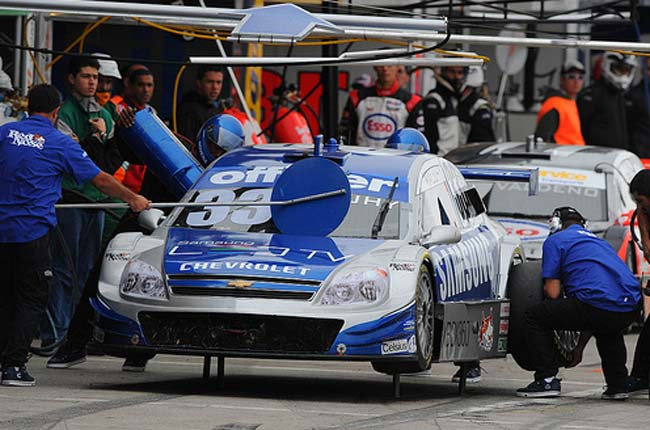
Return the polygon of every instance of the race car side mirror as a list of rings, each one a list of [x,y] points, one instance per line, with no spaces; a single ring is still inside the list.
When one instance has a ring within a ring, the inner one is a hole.
[[[453,226],[447,225],[437,226],[433,227],[427,235],[425,235],[422,241],[422,245],[427,248],[437,244],[445,244],[456,243],[461,240],[461,233],[459,229]]]
[[[140,226],[148,231],[154,231],[166,217],[163,211],[159,209],[151,208],[152,209],[147,209],[139,213],[138,218],[138,223]]]

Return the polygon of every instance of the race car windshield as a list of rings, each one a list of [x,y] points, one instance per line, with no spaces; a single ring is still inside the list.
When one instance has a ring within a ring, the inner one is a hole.
[[[271,216],[270,206],[206,206],[204,207],[190,207],[182,209],[173,221],[173,226],[241,232],[280,233]],[[345,218],[341,224],[330,236],[337,237],[371,238],[372,221],[377,215],[385,199],[354,194],[351,197],[351,205]],[[236,189],[221,188],[217,189],[198,190],[189,201],[204,202],[217,202],[226,203],[239,202],[270,201],[272,188],[240,188]],[[393,201],[386,216],[379,239],[393,239],[400,237],[400,231],[406,231],[405,227],[400,228],[400,203]]]
[[[577,209],[590,221],[607,221],[608,217],[607,206],[607,197],[605,189],[570,185],[548,184],[540,183],[539,194],[535,196],[528,196],[528,184],[524,183],[504,182],[495,182],[492,188],[483,197],[489,215],[506,216],[511,216],[519,218],[531,217],[540,218],[548,218],[550,212],[556,207],[565,206],[569,204]],[[485,187],[486,182],[478,181],[480,186]]]
[[[330,236],[337,237],[372,238],[373,223],[386,199],[357,194],[353,194],[351,198],[351,204],[348,212],[345,218],[341,224]],[[381,229],[376,238],[381,239],[395,239],[400,238],[400,231],[406,232],[405,225],[400,229],[400,202],[395,201],[391,201],[388,206],[388,210]]]

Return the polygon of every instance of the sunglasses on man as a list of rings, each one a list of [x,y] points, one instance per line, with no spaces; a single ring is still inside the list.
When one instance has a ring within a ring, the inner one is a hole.
[[[568,73],[563,75],[564,78],[572,80],[582,80],[584,79],[584,75],[581,73]]]

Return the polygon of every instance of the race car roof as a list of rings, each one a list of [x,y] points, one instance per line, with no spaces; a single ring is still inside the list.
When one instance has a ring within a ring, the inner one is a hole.
[[[542,143],[537,143],[527,150],[525,143],[517,142],[506,142],[502,143],[481,143],[464,145],[448,154],[444,157],[458,165],[482,165],[532,167],[558,167],[594,170],[599,163],[613,163],[620,158],[628,156],[635,157],[632,153],[621,149],[595,146],[562,145]]]
[[[207,189],[223,187],[224,185],[254,187],[272,186],[282,170],[302,158],[313,155],[313,145],[291,144],[266,144],[243,148],[227,153],[210,166],[193,187],[193,189]],[[323,152],[323,156],[341,165],[350,180],[353,190],[365,190],[364,194],[385,197],[395,177],[399,178],[394,198],[400,201],[408,201],[408,182],[409,172],[416,161],[424,156],[405,151],[351,146],[341,146],[337,152]]]

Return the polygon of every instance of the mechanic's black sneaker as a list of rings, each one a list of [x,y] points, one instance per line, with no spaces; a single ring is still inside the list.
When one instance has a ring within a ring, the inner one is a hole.
[[[83,349],[67,350],[60,350],[55,353],[55,355],[48,360],[47,364],[47,368],[60,369],[68,368],[86,361],[86,353]]]
[[[647,391],[649,387],[648,380],[646,379],[640,378],[633,376],[629,376],[627,382],[627,391],[630,393],[640,392],[643,391]]]
[[[124,362],[122,367],[122,371],[135,372],[144,372],[148,359],[144,358],[136,357],[127,357]]]
[[[625,400],[629,398],[628,387],[618,388],[611,387],[607,387],[605,391],[602,393],[601,398],[603,400]]]
[[[547,382],[543,379],[535,381],[530,384],[526,387],[517,390],[516,395],[520,397],[532,397],[536,398],[549,397],[554,397],[559,396],[561,389],[561,384],[559,379],[553,378],[551,382]]]
[[[6,386],[29,387],[35,385],[35,380],[27,371],[25,366],[17,367],[12,366],[10,367],[5,367],[2,372],[2,380],[1,384]]]
[[[476,383],[480,382],[481,378],[481,370],[480,366],[475,366],[466,369],[466,383]],[[457,372],[452,376],[452,382],[456,383],[460,382],[461,373],[462,369],[459,368]]]

